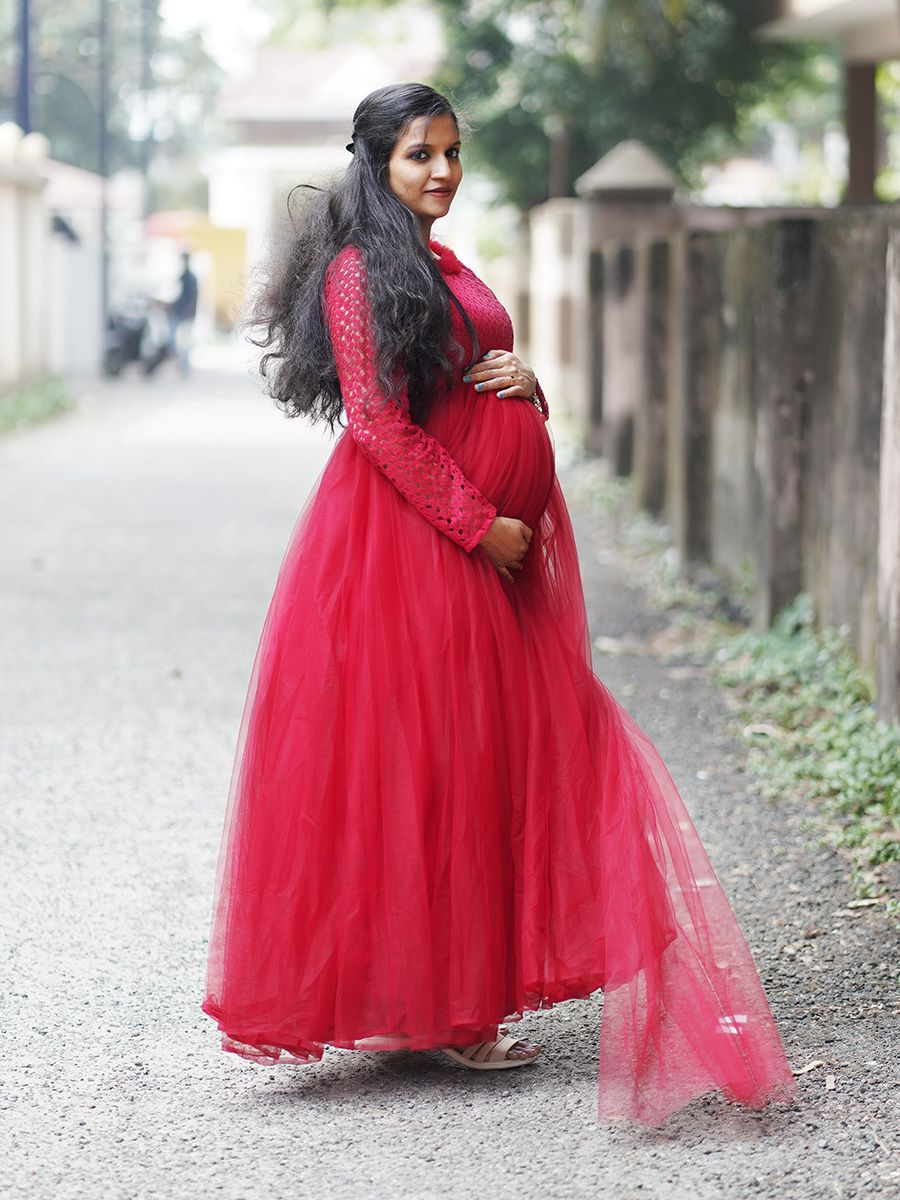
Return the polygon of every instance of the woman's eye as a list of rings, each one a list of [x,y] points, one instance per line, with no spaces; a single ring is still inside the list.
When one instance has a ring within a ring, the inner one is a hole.
[[[427,152],[423,150],[414,152],[411,156],[414,160],[418,160],[419,156],[422,155],[428,158]],[[457,148],[452,148],[448,152],[448,157],[458,158],[460,152]]]

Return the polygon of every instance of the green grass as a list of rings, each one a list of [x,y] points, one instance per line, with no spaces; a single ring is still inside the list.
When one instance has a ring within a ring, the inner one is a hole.
[[[860,669],[842,633],[832,627],[816,631],[813,599],[804,593],[782,611],[769,631],[749,631],[713,640],[713,679],[731,689],[737,701],[736,714],[750,748],[747,764],[757,777],[762,793],[772,799],[789,793],[818,803],[825,839],[848,850],[854,863],[858,890],[874,896],[884,891],[877,868],[900,859],[900,727],[876,716],[870,678]]]
[[[46,375],[25,383],[14,389],[0,394],[0,433],[8,432],[19,427],[37,424],[71,408],[74,404],[74,398],[61,377],[56,375]]]

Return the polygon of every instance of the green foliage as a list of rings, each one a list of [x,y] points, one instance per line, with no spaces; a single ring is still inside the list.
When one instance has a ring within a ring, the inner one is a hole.
[[[697,140],[687,151],[680,164],[682,174],[691,185],[700,185],[703,164],[722,160],[735,153],[765,155],[780,128],[795,142],[798,161],[789,170],[781,166],[762,198],[772,204],[838,204],[845,182],[845,173],[828,160],[824,149],[827,130],[843,130],[843,70],[838,47],[809,43],[802,56],[790,63],[774,63],[762,76],[759,85],[745,89],[737,106],[734,130],[719,130]]]
[[[24,384],[13,390],[0,394],[0,433],[7,432],[20,426],[37,424],[71,408],[75,401],[60,376],[48,375]]]
[[[831,628],[816,631],[812,598],[804,593],[780,613],[771,630],[761,633],[750,631],[718,641],[713,662],[713,677],[736,691],[739,719],[745,723],[744,734],[752,746],[747,763],[759,777],[762,792],[772,798],[791,793],[822,802],[822,818],[831,824],[833,841],[851,850],[857,867],[873,867],[900,859],[900,727],[879,718],[873,708],[871,683],[857,665],[842,632]]]
[[[887,147],[886,162],[879,172],[876,182],[876,192],[880,200],[896,201],[900,195],[900,61],[885,61],[879,65],[876,77],[879,100],[881,121],[887,137]]]
[[[142,13],[147,14],[152,86],[149,121],[153,142],[164,147],[168,161],[189,151],[195,157],[198,147],[214,137],[213,104],[225,74],[206,52],[199,32],[180,40],[161,33],[160,0],[119,0],[109,4],[107,52],[109,79],[108,160],[110,172],[141,164],[141,143],[148,125],[148,108],[142,87],[143,65]],[[98,102],[99,44],[96,5],[66,0],[44,0],[33,22],[32,39],[33,74],[32,125],[49,138],[53,158],[94,172],[99,169]],[[13,22],[7,24],[10,36],[0,39],[0,120],[13,119],[18,73],[18,45]]]
[[[723,153],[734,146],[740,113],[764,94],[777,97],[803,76],[807,50],[761,42],[750,34],[755,6],[748,0],[609,0],[605,5],[562,0],[434,0],[445,19],[448,54],[434,85],[446,92],[465,110],[476,130],[466,153],[496,178],[507,199],[524,209],[547,198],[550,131],[561,129],[568,142],[570,183],[621,140],[638,137],[691,183],[700,158],[710,150]]]

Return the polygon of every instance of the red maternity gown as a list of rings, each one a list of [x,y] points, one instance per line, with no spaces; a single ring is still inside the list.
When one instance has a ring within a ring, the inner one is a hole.
[[[224,1049],[263,1063],[305,1063],[322,1058],[323,1048],[418,1049],[490,1039],[503,1019],[603,989],[598,1114],[653,1124],[698,1095],[718,1088],[731,1101],[757,1108],[793,1096],[794,1081],[747,944],[667,768],[650,740],[594,673],[577,551],[546,425],[547,405],[478,392],[461,379],[437,399],[424,427],[412,423],[402,401],[380,409],[363,257],[350,245],[331,262],[325,288],[326,311],[348,421],[298,518],[283,560],[255,658],[239,736],[216,878],[204,1011],[217,1021]],[[481,351],[514,347],[510,316],[490,289],[446,246],[432,239],[442,275],[475,324]],[[497,513],[523,519],[534,531],[523,569],[505,582],[477,544]],[[451,304],[455,336],[474,351],[457,307]]]

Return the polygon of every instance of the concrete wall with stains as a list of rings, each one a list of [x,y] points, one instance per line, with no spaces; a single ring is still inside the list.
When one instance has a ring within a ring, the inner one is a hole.
[[[756,624],[764,627],[801,589],[813,594],[820,624],[845,626],[860,663],[873,677],[881,713],[900,721],[900,205],[821,210],[728,212],[644,205],[627,233],[627,206],[599,220],[592,201],[570,200],[534,214],[531,281],[555,281],[532,306],[549,335],[535,344],[535,368],[559,383],[550,404],[569,409],[583,430],[585,445],[607,458],[616,474],[633,476],[640,504],[670,522],[681,562],[706,561],[754,582]],[[571,251],[556,273],[550,265],[557,215],[564,212]]]

